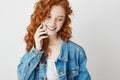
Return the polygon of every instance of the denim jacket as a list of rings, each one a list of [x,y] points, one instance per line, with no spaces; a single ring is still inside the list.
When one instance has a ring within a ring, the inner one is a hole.
[[[59,80],[91,80],[91,78],[86,67],[87,58],[84,50],[82,47],[69,40],[70,41],[64,42],[66,41],[62,41],[62,47],[61,45],[60,55],[58,57],[56,62],[55,63],[57,71],[59,76]],[[33,46],[31,49],[31,50],[22,57],[19,64],[17,68],[17,72],[18,80],[47,80],[46,76],[47,64],[47,58],[46,61],[44,63],[40,63],[41,59],[41,57],[44,51],[40,51],[36,50]]]

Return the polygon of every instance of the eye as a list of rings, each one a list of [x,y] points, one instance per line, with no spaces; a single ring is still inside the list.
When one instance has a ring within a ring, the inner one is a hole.
[[[56,19],[59,21],[63,21],[63,19],[59,18],[61,19]]]
[[[51,17],[52,16],[47,16],[46,19],[50,19]]]

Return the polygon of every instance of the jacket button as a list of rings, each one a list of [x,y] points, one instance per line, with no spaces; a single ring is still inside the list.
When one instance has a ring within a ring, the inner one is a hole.
[[[40,80],[44,80],[44,78],[42,76]]]

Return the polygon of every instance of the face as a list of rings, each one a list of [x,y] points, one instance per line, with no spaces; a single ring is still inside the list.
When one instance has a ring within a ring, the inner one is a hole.
[[[43,23],[43,24],[47,31],[47,35],[49,36],[53,35],[57,35],[57,33],[61,28],[65,20],[65,12],[64,8],[63,8],[60,6],[54,6],[51,8],[50,15],[48,15]]]

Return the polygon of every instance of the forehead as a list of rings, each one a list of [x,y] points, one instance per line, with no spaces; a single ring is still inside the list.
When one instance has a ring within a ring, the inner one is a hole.
[[[54,6],[51,8],[50,15],[53,16],[57,16],[55,17],[60,16],[65,16],[65,11],[63,7],[59,6]]]

